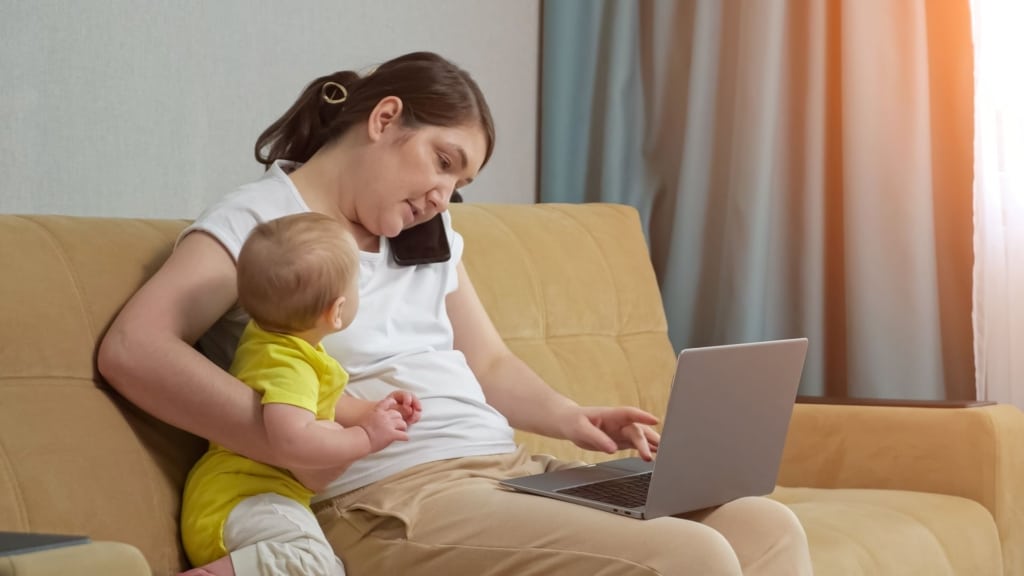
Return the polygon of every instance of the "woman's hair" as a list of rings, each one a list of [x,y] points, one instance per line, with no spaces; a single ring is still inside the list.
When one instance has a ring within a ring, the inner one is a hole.
[[[257,225],[243,245],[237,261],[237,283],[239,303],[264,330],[290,333],[312,328],[318,319],[357,277],[359,268],[358,249],[350,232],[344,224],[325,215],[310,212],[281,217]]]
[[[401,123],[409,128],[425,125],[450,127],[478,123],[486,134],[487,146],[483,164],[490,158],[495,143],[495,131],[489,108],[479,87],[467,72],[440,56],[430,52],[415,52],[390,60],[363,77],[353,71],[341,71],[318,78],[308,85],[290,108],[258,137],[255,147],[255,159],[267,167],[280,158],[305,163],[323,146],[339,138],[352,126],[366,121],[374,108],[384,97],[395,96],[403,101]]]

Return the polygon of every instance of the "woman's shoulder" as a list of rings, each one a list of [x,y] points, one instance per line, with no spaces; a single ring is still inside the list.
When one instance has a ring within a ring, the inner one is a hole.
[[[240,186],[211,205],[198,220],[208,215],[222,212],[239,211],[265,217],[262,219],[269,219],[309,210],[288,177],[276,163],[259,179]]]
[[[200,230],[210,234],[224,245],[236,259],[243,242],[255,226],[261,222],[292,214],[309,211],[290,179],[275,164],[258,180],[242,185],[212,204],[182,233],[182,237],[189,232]]]

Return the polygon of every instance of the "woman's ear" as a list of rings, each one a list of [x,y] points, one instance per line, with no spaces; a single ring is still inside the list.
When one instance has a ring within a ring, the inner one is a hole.
[[[325,313],[325,319],[329,326],[335,331],[339,331],[344,327],[343,314],[342,315],[343,308],[346,298],[342,296],[334,300]]]
[[[403,103],[401,99],[395,96],[387,96],[379,101],[370,114],[368,124],[368,135],[371,141],[376,141],[382,138],[385,131],[389,128],[393,128],[399,124],[403,107]]]

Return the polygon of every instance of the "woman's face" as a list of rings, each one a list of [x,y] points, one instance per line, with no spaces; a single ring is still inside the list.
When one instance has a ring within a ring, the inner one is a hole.
[[[404,229],[426,222],[447,208],[453,192],[471,182],[481,167],[486,150],[486,137],[478,124],[455,127],[423,126],[411,130],[394,123],[384,127],[378,140],[373,141],[360,163],[356,185],[354,204],[358,223],[373,235],[396,236]]]

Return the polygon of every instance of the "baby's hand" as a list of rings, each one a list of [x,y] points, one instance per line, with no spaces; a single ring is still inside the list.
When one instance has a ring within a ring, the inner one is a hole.
[[[377,403],[373,410],[368,411],[357,425],[363,428],[369,437],[371,452],[377,452],[397,440],[405,441],[409,439],[406,432],[407,424],[401,413],[396,409],[397,401],[390,396]]]
[[[397,402],[393,409],[398,411],[402,416],[407,425],[412,425],[420,419],[422,408],[419,400],[413,393],[402,390],[397,390],[389,394],[388,398],[392,398]]]

